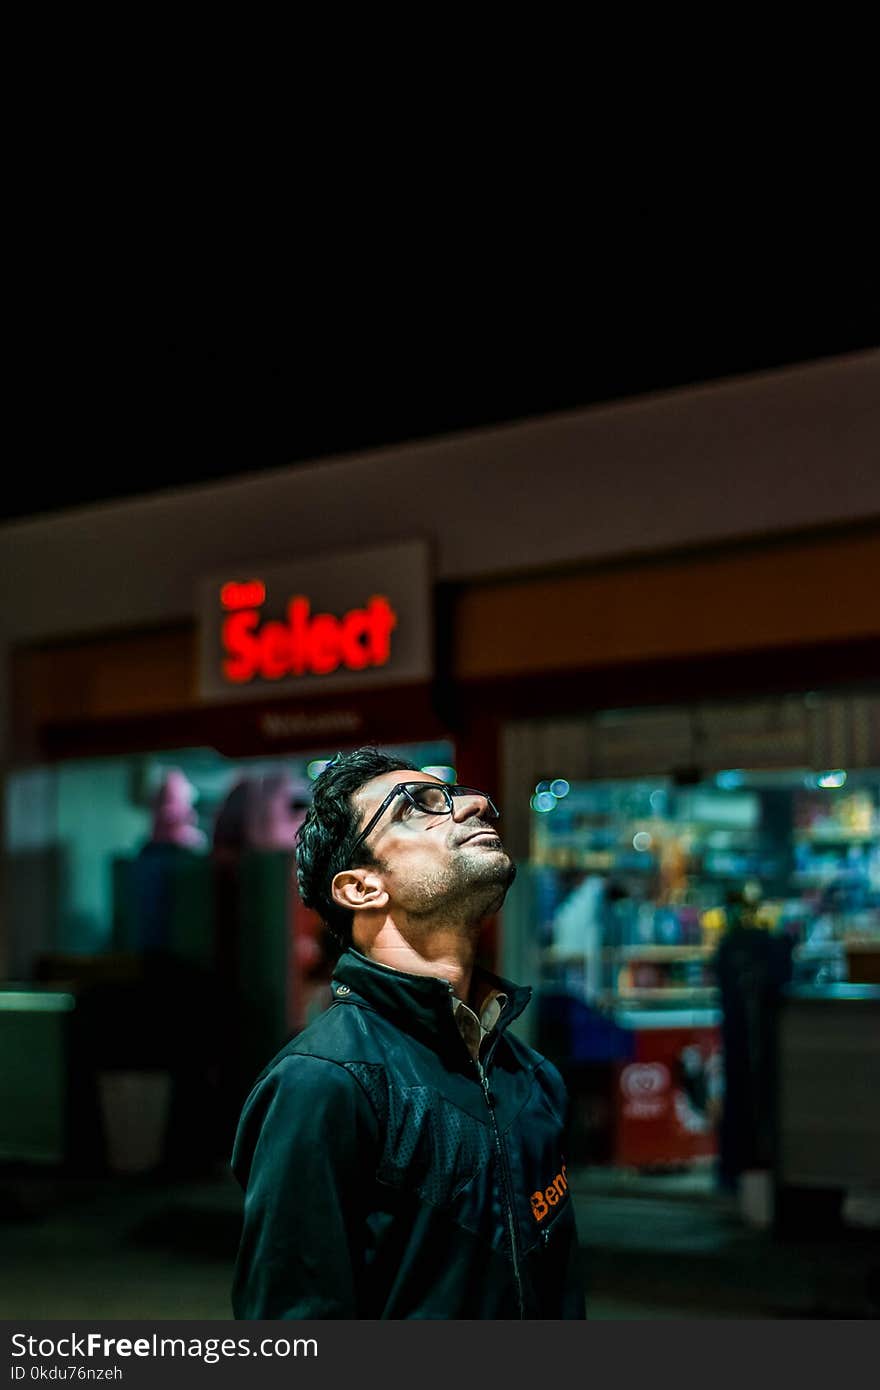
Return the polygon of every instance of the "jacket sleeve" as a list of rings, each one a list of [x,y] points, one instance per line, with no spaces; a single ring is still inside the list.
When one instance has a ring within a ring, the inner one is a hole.
[[[233,1313],[239,1320],[357,1318],[364,1238],[362,1191],[372,1174],[377,1127],[373,1110],[357,1081],[340,1064],[311,1056],[288,1054],[256,1087],[245,1104],[235,1142],[231,1167],[245,1191],[243,1228],[232,1288]]]

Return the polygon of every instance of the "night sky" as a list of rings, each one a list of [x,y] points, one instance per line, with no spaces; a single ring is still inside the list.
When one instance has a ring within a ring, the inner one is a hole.
[[[636,255],[629,244],[606,244],[603,255],[585,254],[583,266],[555,268],[545,250],[530,269],[472,265],[466,281],[439,275],[429,263],[396,274],[368,274],[288,276],[276,291],[237,284],[234,302],[222,279],[202,274],[196,291],[179,265],[173,274],[102,265],[99,276],[49,285],[26,329],[11,378],[12,394],[27,421],[13,448],[12,484],[4,490],[3,516],[9,519],[313,460],[327,456],[598,403],[869,348],[879,341],[876,289],[838,271],[808,278],[774,263],[733,265],[730,258],[693,258]]]

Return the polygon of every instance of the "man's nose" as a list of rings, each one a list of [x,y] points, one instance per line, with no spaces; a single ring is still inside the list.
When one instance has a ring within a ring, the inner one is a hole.
[[[477,792],[469,792],[453,797],[453,819],[458,822],[464,822],[473,816],[490,820],[494,819],[490,810],[487,797]]]

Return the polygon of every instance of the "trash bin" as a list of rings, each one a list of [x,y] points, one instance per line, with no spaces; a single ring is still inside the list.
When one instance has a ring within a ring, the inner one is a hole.
[[[171,1074],[166,1071],[119,1071],[103,1071],[99,1076],[99,1090],[106,1141],[107,1161],[112,1172],[131,1174],[148,1172],[158,1166],[162,1158],[171,1094]]]

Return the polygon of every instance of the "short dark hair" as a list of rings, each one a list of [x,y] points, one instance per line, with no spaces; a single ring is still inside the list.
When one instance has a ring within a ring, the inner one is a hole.
[[[421,771],[413,762],[385,753],[372,745],[336,755],[315,781],[311,807],[297,834],[297,878],[300,894],[305,905],[317,911],[337,944],[343,949],[350,945],[353,917],[352,911],[337,904],[332,897],[331,886],[336,874],[348,868],[370,866],[377,862],[363,843],[354,850],[360,827],[360,813],[352,802],[353,795],[370,780],[389,771]]]

